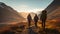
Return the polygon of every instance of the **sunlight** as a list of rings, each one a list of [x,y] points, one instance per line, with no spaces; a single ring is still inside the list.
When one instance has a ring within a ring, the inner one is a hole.
[[[21,12],[30,12],[28,13],[32,12],[37,13],[39,11],[41,11],[45,9],[40,9],[38,8],[34,9],[22,8],[19,10],[19,9],[16,11]]]
[[[33,8],[27,5],[20,5],[17,7],[15,7],[18,12],[30,12],[28,13],[32,12],[37,13],[39,11],[45,10],[42,8]]]

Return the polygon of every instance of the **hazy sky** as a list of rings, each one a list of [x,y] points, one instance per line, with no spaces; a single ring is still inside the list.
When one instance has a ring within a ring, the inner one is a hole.
[[[46,8],[53,0],[0,0],[0,2],[3,2],[9,6],[10,6],[19,12],[35,12],[36,14],[36,11],[40,11]]]

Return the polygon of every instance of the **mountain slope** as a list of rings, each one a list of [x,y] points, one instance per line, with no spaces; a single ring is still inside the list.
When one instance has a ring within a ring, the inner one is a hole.
[[[52,12],[48,15],[48,19],[60,19],[60,7],[58,8]]]
[[[55,0],[45,9],[47,12],[47,20],[57,20],[55,19],[59,20],[60,18],[60,0]],[[40,15],[41,14],[37,15],[40,16]]]
[[[58,19],[59,21],[60,17],[60,0],[55,0],[45,9],[48,13],[47,19],[50,20],[51,20],[54,19],[52,20],[56,19],[54,20]]]
[[[5,4],[1,2],[0,3],[0,23],[3,22],[12,22],[17,21],[15,22],[22,21],[22,19],[25,19],[19,15],[18,12],[9,6],[8,6]]]

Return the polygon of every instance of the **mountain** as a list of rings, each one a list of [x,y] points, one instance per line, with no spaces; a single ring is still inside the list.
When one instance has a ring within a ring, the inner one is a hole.
[[[51,19],[56,19],[54,20],[59,19],[60,19],[60,7],[58,7],[58,8],[54,10],[54,11],[49,14],[48,15],[48,19],[53,20]]]
[[[60,17],[60,0],[55,0],[45,9],[48,13],[46,14],[48,14],[47,18],[49,19],[47,20],[52,20],[56,19],[54,20],[58,19],[59,21]]]
[[[27,18],[27,15],[30,13],[25,12],[21,12],[19,13],[22,17]]]
[[[47,20],[59,20],[60,18],[60,0],[54,0],[50,5],[49,4],[45,10],[47,11]],[[40,15],[40,14],[39,13],[39,15]]]
[[[30,15],[31,13],[32,19],[33,19],[36,13],[31,12]]]
[[[27,17],[29,13],[30,12],[20,12],[20,15],[25,18],[27,18]],[[31,12],[30,14],[32,18],[35,16],[35,13]]]
[[[3,23],[8,22],[18,22],[23,21],[24,18],[21,16],[20,16],[18,12],[9,6],[8,6],[4,3],[0,2],[0,23],[5,22]]]

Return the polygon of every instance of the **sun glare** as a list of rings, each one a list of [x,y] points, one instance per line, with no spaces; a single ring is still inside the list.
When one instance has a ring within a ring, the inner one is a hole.
[[[37,13],[38,11],[42,11],[44,9],[40,8],[33,8],[27,5],[19,5],[18,7],[14,7],[16,8],[18,12],[30,12],[28,13],[32,12]]]

